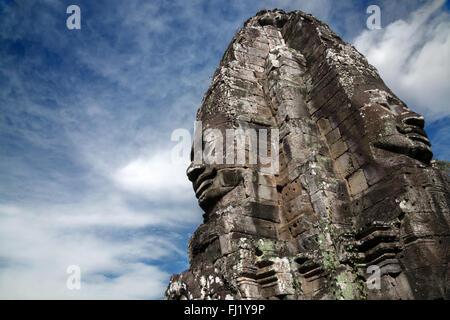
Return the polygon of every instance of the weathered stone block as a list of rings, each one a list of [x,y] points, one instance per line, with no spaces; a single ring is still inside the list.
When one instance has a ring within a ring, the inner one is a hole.
[[[351,174],[356,170],[353,163],[351,155],[348,151],[337,158],[335,162],[337,170],[341,175],[341,176],[345,178]]]
[[[357,171],[352,175],[348,178],[348,182],[350,190],[351,195],[356,195],[362,192],[368,188],[368,185],[363,170],[360,169]]]
[[[324,136],[330,132],[332,129],[329,120],[325,118],[322,118],[317,121],[318,128],[319,126],[320,131]]]
[[[277,231],[274,223],[269,221],[265,220],[244,215],[228,215],[223,217],[221,223],[223,223],[224,228],[225,232],[235,232],[264,237],[271,239],[277,239]]]
[[[251,299],[249,300],[258,299],[261,295],[259,287],[259,286],[255,280],[250,278],[245,277],[241,277],[237,279],[237,280],[241,294],[243,299]]]
[[[338,157],[348,150],[348,148],[346,142],[341,139],[340,139],[334,143],[330,146],[330,151],[331,155],[333,158],[334,159],[338,158]]]
[[[266,204],[258,202],[249,202],[243,205],[244,208],[244,212],[246,212],[246,214],[256,218],[270,221],[278,223],[280,222],[279,211],[279,207],[275,205]]]
[[[327,134],[326,137],[328,144],[331,145],[335,143],[335,142],[341,138],[341,136],[340,132],[339,127],[338,127],[334,129]]]

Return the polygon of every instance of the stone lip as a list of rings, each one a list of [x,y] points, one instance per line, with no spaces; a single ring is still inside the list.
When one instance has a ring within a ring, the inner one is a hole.
[[[450,273],[450,202],[449,175],[440,169],[450,167],[433,159],[423,117],[411,111],[385,84],[374,67],[351,45],[345,42],[324,23],[311,15],[297,10],[288,13],[279,9],[261,11],[247,20],[228,46],[197,113],[197,120],[202,120],[203,128],[232,128],[279,129],[279,174],[267,174],[260,165],[190,165],[186,173],[193,186],[201,208],[205,211],[203,222],[193,234],[188,244],[190,268],[178,275],[172,275],[166,294],[167,299],[450,299],[449,277]],[[368,281],[373,281],[372,270],[381,288],[373,290]]]

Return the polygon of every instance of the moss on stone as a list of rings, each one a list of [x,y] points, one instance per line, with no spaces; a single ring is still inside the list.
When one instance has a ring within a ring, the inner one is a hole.
[[[347,300],[353,300],[356,298],[353,291],[353,277],[346,272],[340,272],[336,277],[337,286],[339,290],[339,293],[342,299]]]

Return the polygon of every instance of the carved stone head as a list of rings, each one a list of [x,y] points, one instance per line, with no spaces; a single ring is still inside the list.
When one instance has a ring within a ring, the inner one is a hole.
[[[407,108],[405,104],[388,92],[376,89],[365,91],[369,96],[370,102],[365,104],[361,109],[361,117],[364,127],[366,138],[373,147],[387,151],[391,153],[403,154],[428,164],[433,155],[430,147],[430,143],[424,129],[424,118],[418,114]],[[374,157],[383,156],[383,153],[373,149]]]
[[[355,48],[341,40],[329,27],[312,16],[299,11],[289,13],[277,9],[270,11],[264,10],[248,20],[237,33],[228,47],[197,114],[197,120],[202,122],[200,150],[195,150],[195,142],[187,175],[193,186],[201,208],[205,211],[204,221],[194,233],[188,245],[191,268],[180,275],[173,276],[166,295],[171,298],[302,299],[360,299],[365,298],[398,299],[422,298],[429,299],[448,297],[448,254],[450,231],[448,180],[430,162],[433,155],[424,128],[424,118],[411,110],[387,88],[375,69]],[[264,172],[264,164],[260,163],[259,142],[257,150],[252,150],[251,135],[246,146],[240,147],[225,132],[230,129],[255,130],[258,139],[260,130],[277,130],[270,140],[270,154],[280,158],[278,172]],[[367,269],[379,271],[381,290],[368,292],[359,285],[368,279]],[[237,161],[237,152],[243,150],[245,161]],[[257,162],[249,160],[257,153]],[[233,150],[233,156],[228,158],[227,152]]]

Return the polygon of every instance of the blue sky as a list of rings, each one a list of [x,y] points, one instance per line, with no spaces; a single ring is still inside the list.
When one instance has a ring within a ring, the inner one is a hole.
[[[450,92],[449,65],[450,31],[449,4],[442,0],[365,1],[289,0],[266,1],[38,1],[0,1],[0,298],[69,298],[160,299],[172,273],[178,273],[188,268],[186,241],[201,221],[201,213],[190,184],[185,176],[187,162],[178,166],[170,162],[170,153],[175,143],[169,139],[174,129],[185,128],[192,131],[196,111],[224,52],[234,34],[247,18],[264,8],[299,9],[313,14],[327,23],[345,40],[355,45],[377,67],[387,84],[414,110],[424,115],[435,155],[439,159],[450,160],[449,146]],[[366,9],[372,3],[381,7],[382,29],[370,31],[366,27]],[[81,30],[68,30],[66,9],[71,3],[81,7]],[[68,290],[66,268],[74,264],[81,267],[81,290]]]

